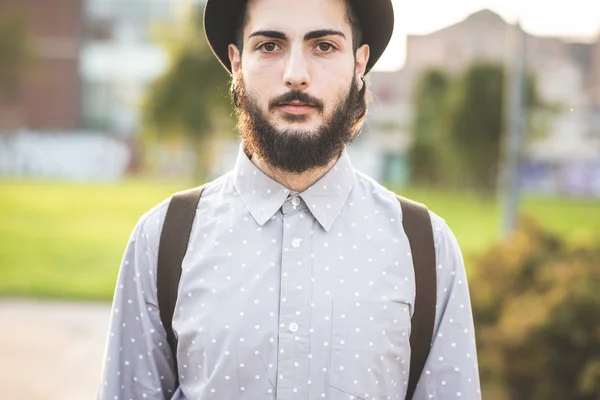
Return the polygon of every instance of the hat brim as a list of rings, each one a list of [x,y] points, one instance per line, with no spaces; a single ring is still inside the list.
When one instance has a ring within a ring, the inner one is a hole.
[[[236,42],[236,32],[246,0],[207,0],[204,11],[204,29],[211,49],[223,66],[231,73],[231,66],[228,53],[228,45]],[[394,14],[391,0],[349,0],[361,24],[363,38],[362,43],[370,46],[370,56],[366,69],[366,74],[375,65],[385,50],[391,38],[394,25]]]

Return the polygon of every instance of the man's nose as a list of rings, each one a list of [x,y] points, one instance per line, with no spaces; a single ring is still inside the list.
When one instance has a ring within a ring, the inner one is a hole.
[[[295,90],[304,90],[308,88],[310,84],[309,64],[305,54],[301,48],[292,49],[287,57],[284,75],[284,82],[288,89]]]

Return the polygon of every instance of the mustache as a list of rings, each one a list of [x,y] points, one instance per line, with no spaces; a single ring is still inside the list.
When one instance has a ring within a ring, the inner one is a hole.
[[[317,108],[319,112],[323,112],[324,106],[323,102],[316,98],[311,96],[304,92],[296,90],[293,90],[282,95],[270,101],[269,106],[269,111],[273,111],[274,108],[278,107],[295,102],[299,102],[304,105],[311,106]]]

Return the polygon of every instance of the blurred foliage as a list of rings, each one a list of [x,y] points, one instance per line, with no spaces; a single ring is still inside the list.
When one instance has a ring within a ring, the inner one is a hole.
[[[448,136],[451,146],[458,158],[460,167],[461,183],[485,193],[494,193],[496,189],[498,172],[502,150],[503,137],[505,132],[505,106],[507,102],[505,98],[506,77],[505,70],[503,64],[475,63],[469,67],[457,81],[449,106],[447,118]],[[535,82],[531,77],[527,77],[524,91],[525,119],[531,119],[531,109],[536,106],[538,97]]]
[[[412,129],[413,135],[413,141],[408,153],[408,160],[410,167],[411,181],[426,185],[440,185],[443,181],[444,160],[441,158],[449,153],[443,151],[443,132],[442,119],[438,117],[443,113],[451,78],[445,70],[437,69],[430,69],[423,73],[416,85],[414,102],[416,111],[414,116]]]
[[[595,400],[600,398],[600,241],[584,244],[570,242],[546,231],[532,221],[524,221],[514,237],[493,247],[475,259],[473,271],[469,279],[477,336],[480,367],[484,387],[500,387],[504,393],[503,398],[514,400]]]
[[[0,102],[12,103],[17,100],[19,86],[19,82],[27,68],[34,62],[36,53],[30,30],[28,26],[25,14],[18,8],[3,10],[0,14]]]
[[[180,143],[194,148],[198,160],[196,172],[205,177],[207,169],[212,163],[211,140],[221,132],[231,132],[234,125],[231,118],[232,108],[228,90],[230,77],[211,51],[202,28],[201,9],[197,6],[189,8],[175,24],[155,26],[155,35],[169,55],[170,64],[166,72],[150,85],[142,110],[142,129],[146,139]]]
[[[413,182],[417,184],[444,184],[448,186],[472,188],[486,195],[495,193],[497,186],[497,176],[502,150],[502,140],[505,130],[505,67],[498,63],[476,62],[469,66],[457,76],[451,76],[443,71],[435,69],[424,71],[417,86],[415,101],[416,109],[413,131],[414,140],[410,153]],[[545,108],[539,98],[536,82],[533,76],[529,75],[525,79],[526,135],[533,132],[533,113]]]

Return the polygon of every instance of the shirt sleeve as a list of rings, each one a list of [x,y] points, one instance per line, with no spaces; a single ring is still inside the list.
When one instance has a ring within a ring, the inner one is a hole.
[[[171,361],[171,353],[161,321],[157,303],[156,284],[156,264],[155,235],[150,239],[144,228],[144,217],[142,217],[132,233],[123,257],[118,276],[112,307],[102,375],[98,396],[98,400],[131,399],[171,399],[174,390],[175,376]]]
[[[432,220],[436,253],[437,299],[433,343],[426,363],[415,392],[414,400],[443,399],[481,399],[480,386],[473,318],[466,273],[461,251],[454,235],[445,222],[433,213]]]

